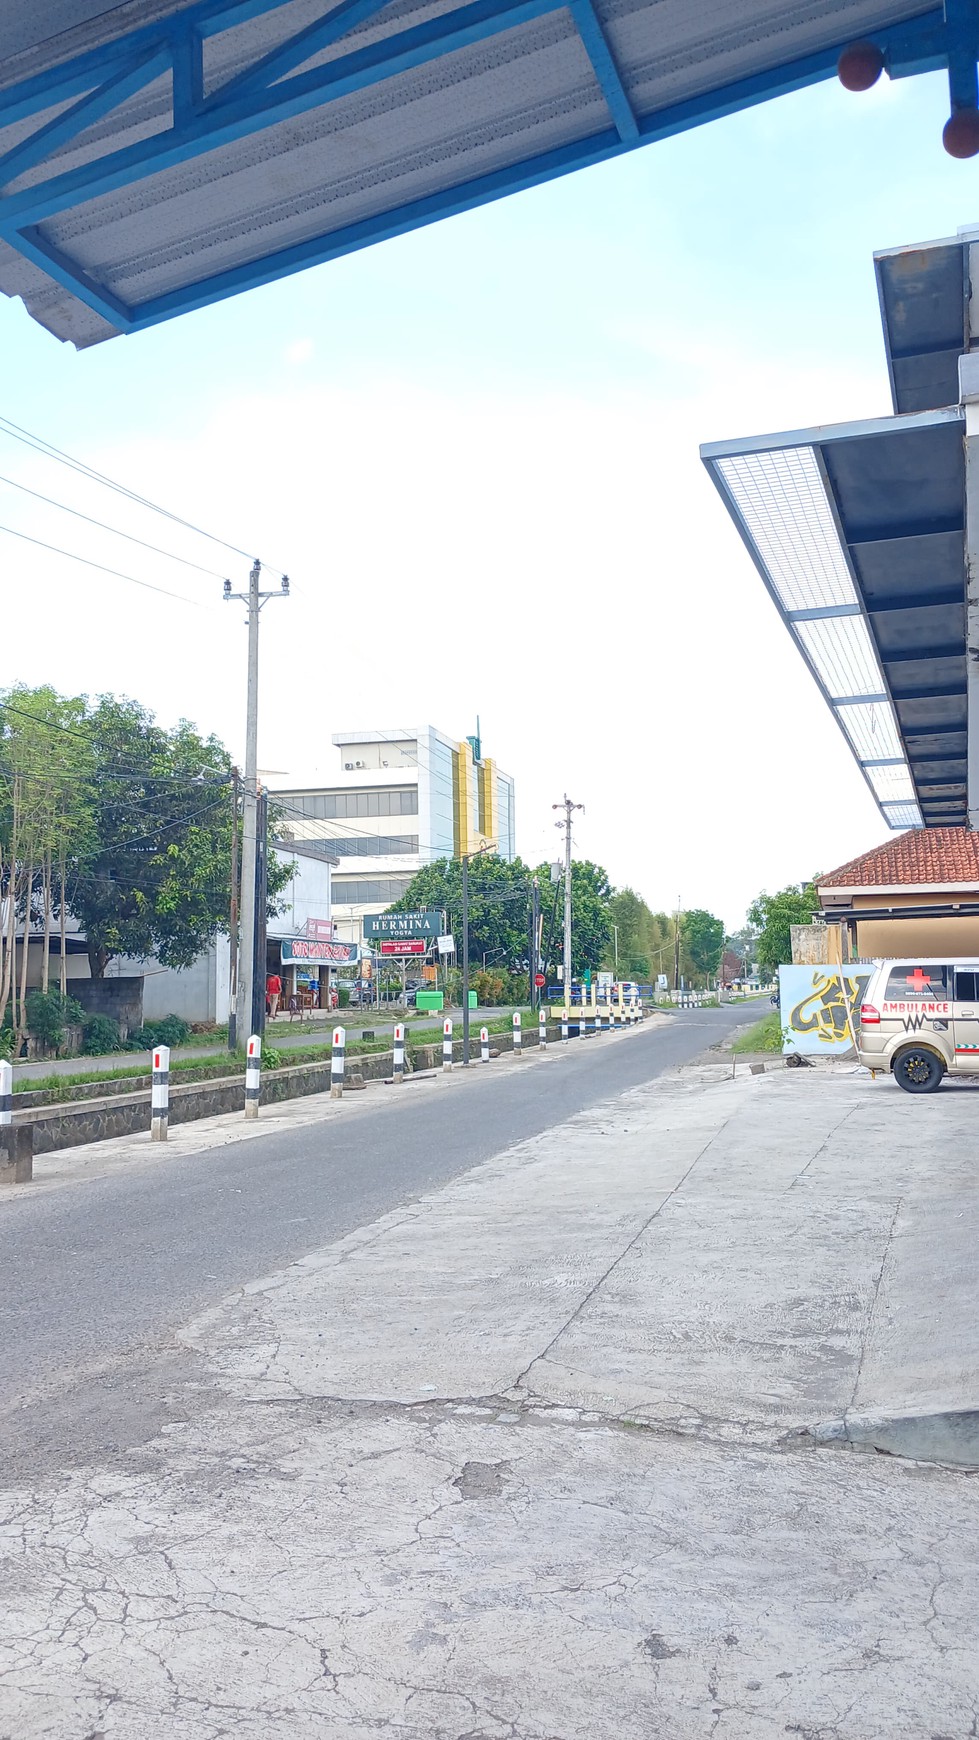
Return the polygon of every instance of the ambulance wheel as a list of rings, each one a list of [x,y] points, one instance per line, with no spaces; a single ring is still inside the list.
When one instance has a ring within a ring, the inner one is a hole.
[[[925,1093],[934,1091],[940,1086],[945,1072],[943,1063],[935,1053],[925,1048],[916,1046],[907,1046],[896,1052],[892,1066],[893,1074],[899,1085],[906,1091],[914,1093]]]

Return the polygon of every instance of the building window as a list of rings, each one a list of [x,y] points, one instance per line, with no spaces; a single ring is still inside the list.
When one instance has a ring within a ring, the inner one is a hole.
[[[390,816],[418,814],[418,787],[398,788],[371,791],[286,793],[272,794],[272,801],[279,806],[285,818],[320,820],[345,820],[371,816]]]
[[[419,839],[417,835],[395,836],[369,835],[365,834],[332,838],[330,844],[335,856],[402,855],[418,854]]]
[[[362,905],[375,904],[381,907],[388,905],[397,900],[405,893],[411,881],[410,877],[350,879],[334,876],[332,883],[332,901],[334,905]]]

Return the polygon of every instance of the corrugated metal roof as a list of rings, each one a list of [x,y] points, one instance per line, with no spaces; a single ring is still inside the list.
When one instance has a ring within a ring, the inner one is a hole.
[[[894,410],[901,415],[958,403],[958,359],[968,347],[970,287],[968,230],[958,236],[917,246],[880,250],[874,255],[886,353]]]
[[[845,737],[890,827],[963,824],[967,817],[967,716],[964,523],[964,410],[958,406],[922,413],[706,445],[700,451],[769,591]]]
[[[566,0],[390,0],[342,0],[330,9],[320,0],[137,0],[110,8],[90,0],[36,0],[5,30],[0,78],[0,290],[22,297],[33,316],[58,336],[85,346],[578,168],[833,73],[839,47],[869,33],[910,66],[923,31],[941,28],[942,10],[915,0]]]

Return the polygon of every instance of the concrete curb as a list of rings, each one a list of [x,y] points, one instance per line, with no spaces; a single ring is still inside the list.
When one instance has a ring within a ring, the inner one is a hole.
[[[847,1415],[838,1420],[819,1423],[806,1434],[819,1445],[841,1445],[855,1450],[883,1453],[910,1459],[966,1468],[979,1468],[979,1406],[917,1413],[866,1415]]]

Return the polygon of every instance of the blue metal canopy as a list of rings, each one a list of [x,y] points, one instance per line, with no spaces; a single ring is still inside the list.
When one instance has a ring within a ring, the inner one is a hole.
[[[0,67],[0,290],[22,298],[38,322],[79,346],[144,326],[618,154],[833,74],[841,47],[871,35],[892,76],[962,62],[952,81],[965,105],[974,101],[978,0],[948,0],[947,8],[910,0],[471,0],[187,0],[32,0],[4,19]]]
[[[964,410],[957,405],[928,412],[704,445],[702,457],[793,639],[842,730],[889,827],[964,825],[967,819],[967,709],[964,528]]]
[[[979,232],[964,228],[957,237],[916,246],[881,250],[874,255],[889,377],[895,413],[909,413],[955,404],[959,399],[958,358],[970,348],[970,249]]]

